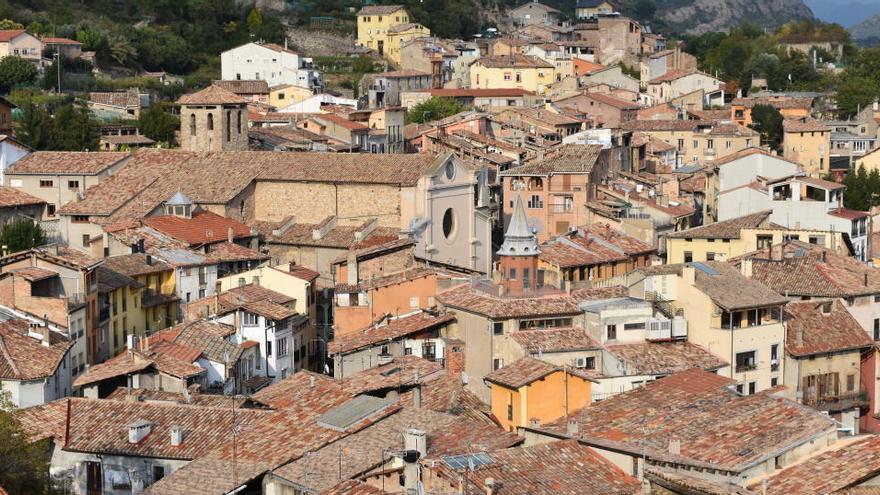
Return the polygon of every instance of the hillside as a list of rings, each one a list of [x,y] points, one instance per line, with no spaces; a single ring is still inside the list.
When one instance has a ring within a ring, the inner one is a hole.
[[[849,28],[849,32],[851,33],[853,40],[863,45],[875,45],[880,39],[880,14],[877,14]]]
[[[764,27],[773,28],[793,20],[814,19],[813,13],[802,0],[619,0],[621,11],[643,21],[648,21],[656,30],[668,33],[694,35],[714,31],[723,31],[747,21],[756,23]]]

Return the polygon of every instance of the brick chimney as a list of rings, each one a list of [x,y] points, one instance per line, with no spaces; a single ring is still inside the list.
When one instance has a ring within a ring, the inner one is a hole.
[[[465,345],[463,341],[455,340],[449,340],[446,342],[445,353],[445,360],[447,372],[448,375],[462,377],[462,382],[466,383],[466,379],[463,375],[465,368]]]

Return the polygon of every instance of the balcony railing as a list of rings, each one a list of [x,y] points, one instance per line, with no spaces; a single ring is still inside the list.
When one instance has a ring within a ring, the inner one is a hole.
[[[749,371],[752,371],[757,369],[757,364],[755,363],[744,363],[742,364],[737,364],[735,370],[738,373]]]
[[[141,303],[142,307],[147,308],[157,306],[178,300],[179,298],[174,294],[164,294],[153,289],[146,288],[142,290],[141,297]]]
[[[821,396],[810,395],[809,393],[805,394],[802,403],[820,410],[840,410],[863,406],[868,404],[868,395],[865,388],[861,388],[856,391],[828,394]]]

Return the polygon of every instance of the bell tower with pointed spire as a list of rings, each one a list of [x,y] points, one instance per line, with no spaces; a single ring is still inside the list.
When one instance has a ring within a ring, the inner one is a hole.
[[[514,203],[513,214],[504,237],[504,241],[498,252],[501,283],[505,293],[519,294],[536,288],[539,247],[535,236],[530,228],[520,193],[517,193]]]

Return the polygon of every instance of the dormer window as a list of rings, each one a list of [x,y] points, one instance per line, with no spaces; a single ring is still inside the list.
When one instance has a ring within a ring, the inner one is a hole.
[[[164,206],[166,215],[175,216],[181,218],[192,218],[192,209],[193,207],[192,200],[180,191],[166,202]]]

